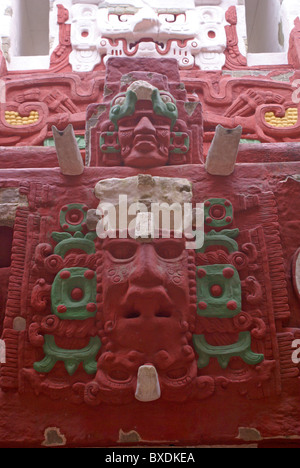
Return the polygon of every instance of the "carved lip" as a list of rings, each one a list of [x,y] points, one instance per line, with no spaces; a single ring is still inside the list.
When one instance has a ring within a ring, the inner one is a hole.
[[[146,152],[146,153],[154,150],[157,149],[157,146],[151,142],[149,141],[141,141],[135,145],[135,149],[139,150],[140,151]]]
[[[136,135],[134,139],[134,145],[135,145],[141,142],[150,142],[154,144],[156,144],[156,139],[154,135],[152,134],[144,133],[140,133]]]
[[[134,139],[134,147],[138,150],[146,152],[149,152],[156,149],[157,147],[157,142],[155,136],[150,134],[138,134]]]

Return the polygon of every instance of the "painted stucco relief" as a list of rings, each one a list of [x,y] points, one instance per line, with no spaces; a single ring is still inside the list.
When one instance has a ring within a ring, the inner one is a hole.
[[[14,44],[8,28],[14,20],[11,0],[6,0],[0,8],[0,27],[4,15],[9,22],[1,29],[0,86],[0,445],[90,447],[141,446],[294,446],[299,440],[300,261],[299,106],[299,20],[295,19],[295,1],[284,0],[280,8],[282,25],[279,36],[289,40],[285,63],[252,67],[245,46],[245,5],[231,0],[194,0],[169,2],[76,0],[50,1],[50,37],[48,67],[26,70],[13,68],[24,60],[14,56]]]

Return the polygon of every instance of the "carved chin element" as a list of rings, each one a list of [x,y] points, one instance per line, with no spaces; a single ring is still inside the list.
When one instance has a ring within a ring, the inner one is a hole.
[[[124,165],[137,168],[149,168],[153,167],[164,166],[168,159],[168,148],[162,147],[157,150],[156,146],[148,141],[143,141],[138,144],[134,149],[134,150],[129,152],[126,157],[122,152],[122,156],[124,161]]]

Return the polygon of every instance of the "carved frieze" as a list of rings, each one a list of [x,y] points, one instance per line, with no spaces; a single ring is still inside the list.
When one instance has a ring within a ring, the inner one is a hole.
[[[159,399],[178,401],[207,398],[226,390],[245,394],[245,384],[251,399],[281,392],[281,373],[275,362],[279,351],[273,320],[287,320],[289,308],[281,245],[278,240],[277,210],[273,193],[261,192],[231,198],[215,196],[207,198],[191,189],[189,182],[182,179],[183,191],[178,190],[170,178],[179,203],[189,203],[192,194],[203,203],[205,232],[203,247],[187,250],[184,237],[126,237],[117,229],[115,237],[97,237],[97,223],[90,232],[87,224],[90,203],[72,203],[61,205],[56,222],[53,217],[50,243],[44,223],[36,225],[37,233],[32,259],[33,270],[26,274],[28,284],[32,285],[29,308],[23,309],[22,315],[27,321],[28,339],[13,327],[14,319],[20,315],[21,294],[15,282],[10,282],[3,338],[7,343],[7,362],[1,365],[1,386],[5,389],[14,388],[20,391],[43,393],[54,399],[63,394],[73,401],[94,405],[109,403],[125,404],[135,400],[152,401]],[[144,175],[133,178],[98,182],[95,193],[101,200],[116,204],[119,193],[127,189],[130,201],[138,200],[148,207],[154,199],[149,190],[151,186],[157,200],[164,199],[163,190],[170,195],[166,180]],[[18,364],[13,357],[14,349],[20,350]],[[247,212],[247,230],[240,221]],[[24,214],[26,223],[32,223],[29,213]],[[26,230],[18,242],[26,242]],[[23,259],[17,257],[18,266]]]

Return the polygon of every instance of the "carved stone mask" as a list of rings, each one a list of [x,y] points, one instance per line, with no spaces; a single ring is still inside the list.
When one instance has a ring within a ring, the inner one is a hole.
[[[139,168],[147,168],[161,166],[167,164],[169,158],[172,130],[178,118],[178,113],[176,104],[174,99],[169,93],[159,90],[147,82],[141,81],[135,81],[129,87],[126,93],[117,96],[111,103],[110,116],[110,121],[114,126],[115,132],[102,132],[100,143],[101,150],[104,151],[107,146],[106,141],[114,135],[116,135],[122,161],[124,165]]]
[[[134,239],[104,239],[103,244],[103,275],[102,279],[103,297],[104,337],[105,349],[98,363],[97,380],[100,384],[101,392],[110,389],[110,400],[113,392],[119,399],[121,391],[123,398],[132,398],[137,383],[138,369],[147,364],[155,367],[165,398],[171,399],[191,384],[193,378],[197,375],[194,351],[188,344],[188,318],[190,302],[188,270],[188,252],[185,248],[185,240],[172,238],[168,239],[161,238],[147,242]]]
[[[154,114],[151,105],[148,101],[143,102],[141,101],[137,107],[133,116],[128,118],[120,119],[119,124],[118,138],[121,148],[121,157],[124,164],[133,167],[145,168],[166,165],[169,157],[170,135],[171,137],[170,123],[170,119],[162,116],[158,116]]]

